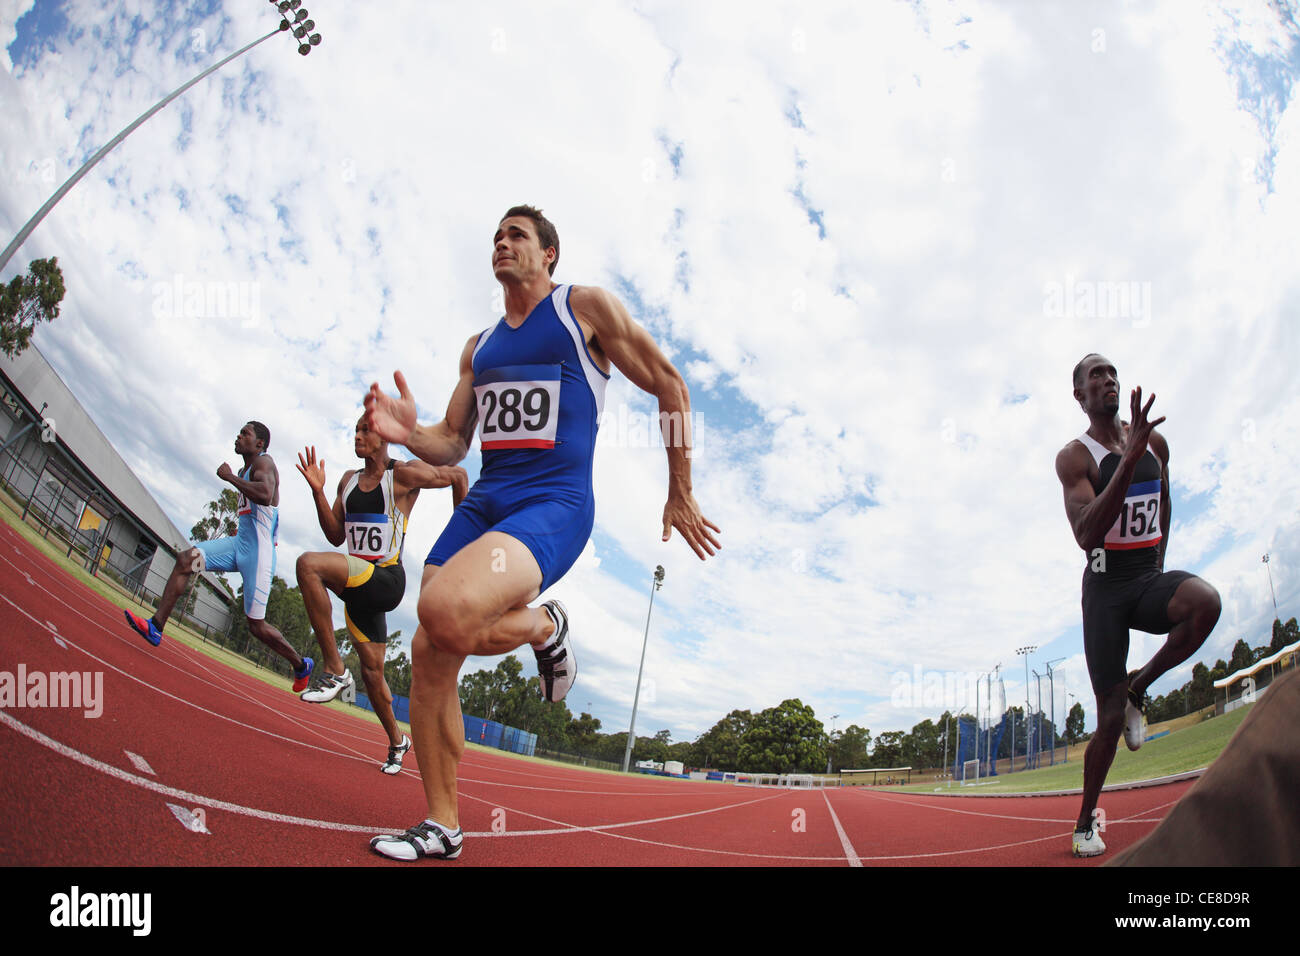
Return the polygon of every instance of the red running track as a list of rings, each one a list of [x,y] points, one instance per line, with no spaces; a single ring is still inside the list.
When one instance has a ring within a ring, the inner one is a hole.
[[[102,673],[102,714],[90,717],[84,708],[3,706],[0,715],[0,864],[100,866],[286,866],[307,863],[405,866],[378,858],[367,847],[371,834],[403,830],[422,818],[425,804],[413,754],[401,774],[390,777],[377,771],[388,745],[376,719],[305,704],[288,690],[239,673],[172,639],[154,650],[126,627],[121,610],[67,575],[6,524],[0,523],[0,673]],[[461,816],[467,844],[457,865],[684,866],[1092,866],[1148,833],[1189,786],[1189,782],[1103,794],[1110,854],[1083,862],[1068,854],[1078,797],[948,798],[857,788],[793,791],[600,773],[468,749],[460,769]]]

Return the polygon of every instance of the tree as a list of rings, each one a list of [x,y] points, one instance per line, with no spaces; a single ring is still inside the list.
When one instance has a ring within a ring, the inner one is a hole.
[[[832,768],[837,771],[843,769],[862,769],[866,767],[871,739],[870,731],[854,724],[832,735],[830,749]]]
[[[37,324],[42,321],[51,321],[58,317],[65,290],[62,273],[57,258],[32,260],[27,275],[13,278],[7,286],[0,287],[0,350],[12,358],[22,353],[27,347]]]
[[[1071,744],[1077,742],[1084,734],[1085,714],[1081,703],[1076,702],[1070,709],[1067,715],[1066,726],[1066,739]]]
[[[1228,666],[1228,672],[1232,673],[1251,666],[1255,660],[1254,652],[1244,639],[1239,639],[1234,646]]]
[[[943,744],[940,727],[928,718],[913,727],[911,732],[905,736],[901,747],[903,763],[917,768],[938,767],[943,763]]]
[[[1278,651],[1285,647],[1300,641],[1300,625],[1297,621],[1296,617],[1292,617],[1284,626],[1279,618],[1274,620],[1273,627],[1273,637],[1268,649],[1270,654]]]
[[[1188,702],[1189,710],[1199,710],[1214,703],[1212,681],[1209,670],[1202,662],[1198,662],[1193,666],[1192,677],[1188,693]]]
[[[777,706],[760,712],[743,737],[737,756],[738,769],[748,772],[821,772],[826,764],[826,736],[822,723],[816,719],[813,709],[797,699],[787,699]]]
[[[754,715],[749,710],[733,710],[698,739],[695,744],[695,762],[703,767],[727,770],[739,768],[738,758],[741,742],[754,720]]]
[[[519,691],[526,685],[522,676],[522,665],[516,656],[506,655],[493,670],[479,670],[466,675],[460,680],[459,691],[463,713],[508,724],[516,715],[520,696]]]
[[[879,767],[898,766],[902,764],[902,747],[905,734],[901,731],[890,731],[879,734],[876,738],[876,743],[872,753],[872,763]]]
[[[568,735],[570,744],[577,753],[584,754],[594,754],[598,741],[601,724],[600,720],[585,712],[572,721],[568,729]]]
[[[238,533],[238,520],[237,516],[238,496],[234,488],[222,490],[217,498],[206,505],[207,516],[199,521],[192,527],[190,535],[192,541],[204,541],[233,536]]]

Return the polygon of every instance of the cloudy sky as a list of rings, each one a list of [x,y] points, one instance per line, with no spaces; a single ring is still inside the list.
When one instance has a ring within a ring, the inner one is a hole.
[[[933,3],[385,3],[310,2],[323,44],[305,59],[278,35],[190,91],[138,130],[70,193],[6,268],[5,280],[36,257],[58,255],[69,286],[61,317],[34,340],[180,528],[189,528],[221,487],[214,474],[246,419],[267,421],[282,477],[280,570],[290,578],[297,553],[326,547],[294,456],[314,443],[333,482],[353,461],[350,436],[365,386],[404,370],[426,423],[442,417],[465,339],[496,321],[502,302],[489,265],[492,232],[504,209],[521,201],[543,207],[562,237],[558,280],[614,290],[685,374],[697,417],[696,499],[723,531],[721,555],[702,564],[680,539],[659,541],[667,462],[646,424],[653,402],[616,374],[595,465],[597,522],[589,550],[553,591],[573,614],[581,677],[568,702],[616,731],[628,725],[652,571],[662,563],[667,582],[656,598],[637,730],[690,741],[735,707],[758,710],[798,696],[829,726],[903,731],[946,708],[973,707],[972,678],[1000,666],[1011,701],[1025,699],[1025,645],[1033,671],[1056,659],[1058,714],[1068,691],[1094,715],[1082,650],[1078,588],[1084,562],[1067,525],[1053,459],[1088,423],[1070,394],[1070,370],[1085,352],[1101,351],[1168,416],[1174,519],[1167,564],[1200,573],[1222,592],[1225,612],[1198,659],[1227,658],[1236,639],[1266,644],[1273,610],[1262,554],[1267,553],[1283,619],[1300,612],[1300,398],[1297,337],[1300,110],[1291,106],[1300,55],[1295,4]],[[7,239],[87,156],[172,88],[276,25],[277,14],[260,0],[185,3],[0,0],[0,230]],[[411,580],[450,511],[447,494],[425,493],[412,520],[406,562]],[[410,639],[415,587],[389,623]],[[1133,632],[1134,661],[1152,654],[1160,638]],[[1190,677],[1190,662],[1152,688],[1162,694]],[[225,304],[192,291],[237,290]]]

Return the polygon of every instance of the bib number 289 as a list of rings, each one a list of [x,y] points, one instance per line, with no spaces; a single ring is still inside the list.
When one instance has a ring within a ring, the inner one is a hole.
[[[559,366],[528,366],[486,371],[474,382],[483,450],[527,448],[547,449],[555,447],[560,395]]]

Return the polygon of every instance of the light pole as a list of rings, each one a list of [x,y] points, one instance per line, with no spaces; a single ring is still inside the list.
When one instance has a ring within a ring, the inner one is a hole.
[[[992,678],[1000,672],[1000,662],[993,672],[988,672],[988,697],[987,706],[989,715],[986,728],[986,775],[990,776],[994,774],[996,768],[991,748],[992,742],[992,727],[993,705],[992,690],[991,686]],[[978,683],[977,685],[977,696],[978,694]]]
[[[1071,700],[1077,700],[1075,695],[1067,691],[1064,694],[1065,699],[1064,703],[1067,708],[1066,720],[1067,726],[1069,719],[1069,713],[1072,708]],[[1065,752],[1064,762],[1068,762],[1068,747],[1073,741],[1072,737],[1067,736],[1067,740]]]
[[[167,96],[139,117],[87,160],[40,208],[19,231],[0,256],[0,273],[36,227],[73,186],[81,179],[106,155],[126,138],[133,131],[179,96],[206,77],[276,34],[292,30],[294,36],[301,41],[298,48],[300,54],[306,55],[322,41],[320,33],[309,33],[316,25],[308,17],[308,11],[301,7],[301,0],[268,0],[283,16],[276,28],[205,70]]]
[[[661,588],[665,573],[663,566],[657,566],[654,573],[642,651],[632,712],[622,770],[628,773],[635,738],[634,732],[645,653],[648,642],[648,633],[655,591]]]
[[[1262,558],[1262,563],[1265,564],[1270,586],[1270,590],[1275,610],[1275,619],[1278,619],[1278,613],[1274,588],[1271,578],[1270,557],[1267,552]]]
[[[1028,676],[1029,672],[1028,663],[1028,655],[1037,649],[1037,645],[1033,646],[1027,646],[1016,649],[1015,653],[1025,658],[1025,675],[1026,707],[1025,711],[1026,731],[1026,769],[1029,769],[1028,728],[1028,722],[1030,703],[1028,689]],[[1012,758],[1012,764],[1014,764],[1014,752]]]
[[[832,759],[829,747],[828,750],[828,756],[826,773],[829,775],[832,771]],[[835,734],[834,726],[834,722],[840,715],[836,714],[831,716],[832,724],[832,732],[829,740],[833,745],[834,732]]]
[[[1052,734],[1052,743],[1051,756],[1049,765],[1054,766],[1055,746],[1056,729],[1054,723],[1055,718],[1054,703],[1054,673],[1052,669],[1052,664],[1058,664],[1066,658],[1059,658],[1054,660],[1047,662],[1045,666],[1048,673],[1049,681],[1049,707],[1051,714],[1049,721],[1049,727]]]

